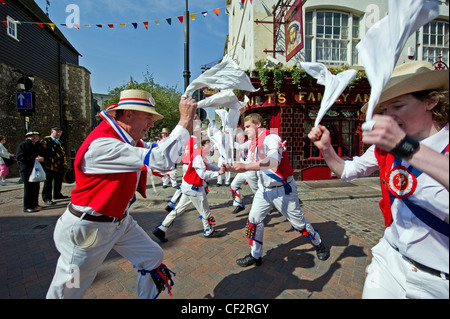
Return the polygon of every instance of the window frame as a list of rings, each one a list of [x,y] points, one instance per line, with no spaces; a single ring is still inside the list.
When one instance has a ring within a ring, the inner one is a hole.
[[[320,62],[330,65],[342,65],[343,63],[347,65],[359,65],[359,60],[358,53],[356,50],[356,45],[361,39],[361,31],[360,29],[361,17],[351,12],[342,11],[330,9],[322,9],[320,10],[315,10],[305,11],[305,61]],[[325,27],[325,18],[327,13],[332,15],[333,19],[333,28],[335,14],[340,14],[340,22],[339,29],[342,29],[343,15],[347,16],[347,35],[346,39],[333,39],[331,33],[331,38],[326,38]],[[341,47],[337,49],[340,53],[344,50],[346,50],[345,56],[346,56],[345,60],[337,60],[333,59],[333,54],[331,53],[330,59],[317,59],[318,53],[318,41],[325,41],[325,40],[345,42],[345,48]],[[324,30],[323,37],[318,38],[318,13],[323,13],[324,17]],[[359,31],[355,39],[354,35],[355,31]]]
[[[7,16],[7,32],[8,36],[12,38],[17,41],[19,41],[18,36],[18,23],[16,20],[9,16]],[[11,30],[15,31],[14,32],[14,34],[11,33]]]

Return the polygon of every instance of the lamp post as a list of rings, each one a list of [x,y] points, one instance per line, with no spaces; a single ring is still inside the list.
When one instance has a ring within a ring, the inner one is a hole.
[[[184,87],[185,91],[188,86],[190,81],[189,60],[189,15],[188,4],[188,0],[186,0],[186,9],[184,13],[184,66],[185,68],[183,73],[184,81]]]

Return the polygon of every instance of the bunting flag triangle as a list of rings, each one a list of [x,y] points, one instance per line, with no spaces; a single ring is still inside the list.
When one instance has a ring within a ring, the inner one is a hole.
[[[55,24],[51,23],[49,23],[49,25],[54,32],[55,26]]]
[[[114,28],[114,24],[108,24],[109,29],[110,28]]]
[[[220,8],[215,8],[217,9],[214,9],[215,14],[218,16],[219,16],[219,12]]]
[[[83,26],[90,28],[92,26],[90,24],[86,24]]]
[[[119,25],[123,27],[127,26],[126,25],[125,23],[120,23]]]
[[[172,19],[171,18],[167,18],[166,20],[169,25],[171,25],[171,21]]]
[[[155,20],[155,23],[156,25],[160,25],[160,21],[159,20]]]
[[[74,27],[78,29],[80,29],[80,26],[77,24],[73,24]]]
[[[7,24],[7,22],[5,21],[1,21],[4,26],[7,27],[8,27]]]
[[[43,23],[36,23],[40,28],[44,28],[44,27]]]
[[[102,24],[96,24],[97,27],[102,28]]]
[[[6,4],[4,0],[0,0],[0,2],[3,6],[4,5]]]
[[[144,21],[143,23],[146,29],[148,29],[148,21]]]
[[[132,23],[132,24],[135,30],[136,29],[137,29],[138,24],[136,23]]]
[[[194,21],[196,16],[195,12],[194,14],[190,14],[191,20]]]
[[[183,16],[178,16],[178,21],[179,19],[180,23],[183,23]]]
[[[203,11],[202,14],[205,18],[206,17],[208,12],[207,11]]]

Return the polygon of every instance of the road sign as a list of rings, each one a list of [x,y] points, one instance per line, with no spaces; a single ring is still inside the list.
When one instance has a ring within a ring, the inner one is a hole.
[[[33,108],[33,97],[32,92],[17,92],[16,95],[16,105],[18,110],[32,110]]]

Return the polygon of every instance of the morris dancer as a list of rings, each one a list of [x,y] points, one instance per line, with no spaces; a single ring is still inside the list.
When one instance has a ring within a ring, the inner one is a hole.
[[[172,282],[167,268],[163,263],[163,251],[136,222],[130,215],[130,205],[134,202],[136,190],[145,198],[147,167],[163,172],[173,169],[176,160],[192,131],[192,122],[197,106],[195,99],[182,97],[179,106],[180,120],[170,136],[157,147],[152,149],[141,140],[155,121],[164,118],[155,109],[155,101],[148,92],[139,90],[126,90],[121,92],[119,103],[107,109],[110,114],[115,113],[115,119],[104,110],[100,114],[104,120],[90,133],[78,151],[75,160],[76,188],[72,191],[71,202],[56,224],[54,235],[56,247],[60,253],[54,277],[47,294],[47,298],[80,298],[93,281],[99,268],[112,248],[136,265],[138,270],[137,289],[137,298],[155,298],[166,286],[170,293]]]
[[[162,181],[163,188],[167,188],[170,180],[171,185],[173,188],[177,188],[176,171],[176,166],[175,164],[175,169],[163,175],[161,179]],[[170,133],[168,129],[164,127],[161,131],[161,135],[162,137],[157,141],[157,145],[159,145],[162,141],[168,137]]]
[[[245,206],[243,202],[241,191],[241,187],[246,181],[251,189],[253,193],[256,193],[258,186],[258,176],[256,171],[248,171],[243,173],[239,173],[234,177],[230,187],[233,199],[233,206],[236,207],[232,214],[236,214],[241,211],[245,210]],[[251,141],[246,139],[244,132],[239,132],[236,136],[237,141],[236,143],[236,147],[238,154],[239,161],[243,163],[250,163],[251,161],[248,155],[248,149]]]
[[[227,169],[238,173],[253,170],[258,171],[259,179],[258,189],[254,197],[247,223],[247,237],[250,241],[251,253],[243,258],[237,259],[237,264],[243,267],[262,264],[264,219],[270,211],[274,207],[288,219],[293,228],[308,238],[316,249],[317,256],[321,260],[326,260],[330,256],[328,249],[324,246],[318,233],[304,217],[299,202],[296,183],[293,177],[293,170],[283,143],[278,135],[262,128],[262,116],[256,113],[252,113],[245,117],[244,122],[245,131],[252,142],[248,153],[252,158],[252,163],[244,163],[236,162],[233,167],[227,166]]]
[[[201,144],[201,149],[194,149],[192,159],[184,176],[181,187],[182,195],[180,200],[174,210],[169,213],[161,224],[153,230],[153,235],[163,242],[169,241],[165,237],[165,233],[172,224],[175,218],[183,213],[191,202],[200,214],[204,230],[203,233],[204,237],[210,237],[214,232],[214,228],[215,220],[211,215],[205,189],[206,184],[205,180],[217,177],[225,172],[225,168],[220,168],[208,162],[205,155],[209,153],[211,147],[210,140],[206,139],[202,139]]]
[[[363,142],[372,145],[361,157],[354,157],[352,161],[344,161],[336,153],[330,143],[330,133],[322,124],[312,129],[308,136],[319,149],[331,170],[344,181],[350,181],[359,177],[367,176],[379,169],[382,195],[380,206],[384,216],[386,229],[379,243],[372,248],[373,258],[368,270],[362,297],[366,299],[379,298],[424,298],[428,299],[449,298],[449,164],[448,155],[449,131],[448,116],[449,98],[448,94],[449,82],[449,70],[435,70],[431,64],[423,61],[415,61],[395,67],[390,79],[381,95],[373,117],[375,123],[372,131],[363,132]],[[365,104],[363,111],[368,110]]]

